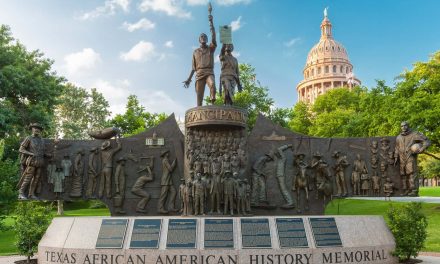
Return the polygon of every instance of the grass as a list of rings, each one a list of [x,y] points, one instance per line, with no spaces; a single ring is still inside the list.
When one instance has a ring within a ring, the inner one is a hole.
[[[325,214],[330,215],[382,215],[386,221],[388,220],[386,215],[389,205],[398,206],[404,203],[400,202],[378,201],[366,200],[338,199],[334,200],[326,207]],[[432,252],[440,252],[440,204],[436,204],[422,203],[422,212],[428,217],[428,225],[427,229],[428,235],[423,251]]]
[[[64,206],[64,216],[56,216],[56,207],[52,212],[55,217],[60,217],[85,216],[109,216],[110,214],[109,210],[106,208],[90,209],[90,201],[79,201],[77,202],[66,203]],[[7,231],[0,231],[0,256],[14,255],[18,254],[15,244],[15,232],[11,229]],[[6,218],[5,222],[6,226],[12,228],[14,224],[14,220],[13,216],[11,216]]]
[[[438,187],[420,187],[419,190],[419,196],[427,196],[436,197],[440,197],[440,186],[436,186]]]

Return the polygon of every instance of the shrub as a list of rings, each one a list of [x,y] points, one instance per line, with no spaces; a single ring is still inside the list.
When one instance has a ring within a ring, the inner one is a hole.
[[[30,262],[30,258],[36,253],[38,248],[38,244],[45,232],[52,218],[50,206],[43,206],[36,202],[21,202],[17,204],[15,212],[15,224],[14,228],[16,235],[17,240],[16,245],[20,254],[26,256],[29,264]]]
[[[428,222],[426,216],[421,211],[422,205],[419,203],[412,202],[396,208],[392,206],[388,209],[389,226],[394,236],[396,243],[396,248],[393,255],[399,258],[400,261],[406,261],[413,257],[417,257],[419,251],[422,249],[427,236],[427,232],[426,230]]]

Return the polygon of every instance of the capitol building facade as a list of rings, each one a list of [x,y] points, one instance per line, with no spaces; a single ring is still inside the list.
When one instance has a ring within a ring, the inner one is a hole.
[[[353,65],[350,63],[347,52],[343,45],[333,39],[331,23],[327,16],[327,9],[324,12],[324,18],[321,24],[321,36],[320,40],[309,52],[303,72],[304,79],[297,85],[298,100],[302,102],[313,104],[318,96],[325,93],[329,90],[339,87],[347,87],[348,89],[361,84],[361,81],[354,76],[353,71]]]

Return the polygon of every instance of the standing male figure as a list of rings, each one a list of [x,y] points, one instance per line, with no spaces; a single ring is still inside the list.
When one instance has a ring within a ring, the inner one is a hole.
[[[266,163],[267,162],[273,160],[272,156],[268,154],[265,154],[257,160],[254,164],[252,168],[253,173],[252,176],[252,192],[251,205],[253,206],[257,206],[261,204],[259,203],[268,203],[267,199],[266,188],[266,175],[264,174],[264,170]]]
[[[100,177],[99,190],[99,197],[102,198],[105,188],[106,196],[109,200],[111,197],[111,181],[113,162],[112,162],[114,154],[121,150],[121,144],[118,137],[116,140],[118,146],[114,149],[111,148],[111,143],[108,139],[102,144],[101,149],[101,164],[102,168]]]
[[[44,159],[45,155],[44,152],[45,148],[44,146],[44,142],[41,137],[41,133],[44,127],[37,123],[33,123],[28,126],[32,131],[32,135],[27,137],[21,144],[19,150],[21,157],[22,164],[24,165],[23,172],[19,184],[19,194],[18,199],[37,199],[35,194],[37,186],[40,180],[42,168],[44,165]],[[29,192],[27,197],[26,192]]]
[[[88,163],[88,183],[87,187],[86,196],[90,198],[93,197],[95,192],[97,179],[98,177],[98,168],[97,166],[99,150],[97,147],[93,147],[90,151]]]
[[[345,196],[347,195],[347,189],[345,181],[345,168],[349,166],[346,156],[341,156],[339,151],[335,151],[333,154],[333,158],[335,158],[336,159],[334,168],[335,170],[336,181],[337,187],[337,195],[340,196],[342,195]]]
[[[239,78],[239,71],[238,62],[236,58],[232,54],[233,48],[234,50],[233,44],[223,44],[220,55],[219,56],[221,64],[221,69],[220,82],[222,87],[220,87],[220,95],[223,87],[224,95],[224,105],[233,105],[233,99],[235,91],[235,86],[237,86],[240,93],[242,88]]]
[[[361,194],[360,189],[361,191],[361,175],[364,174],[368,174],[368,170],[365,161],[361,159],[361,158],[360,154],[356,154],[356,159],[353,164],[353,169],[352,174],[351,181],[353,188],[353,195],[359,195]]]
[[[215,29],[213,23],[213,16],[209,15],[208,17],[210,25],[211,37],[211,43],[207,46],[208,39],[207,35],[203,33],[199,36],[200,47],[195,50],[193,54],[192,63],[192,69],[190,74],[188,78],[184,83],[184,87],[188,88],[192,78],[193,74],[196,73],[196,80],[195,87],[197,95],[197,106],[202,106],[203,99],[204,95],[205,85],[207,84],[210,90],[210,99],[211,103],[215,103],[215,96],[216,92],[214,72],[214,53],[217,46]]]
[[[205,213],[204,209],[205,205],[206,193],[207,192],[205,183],[201,179],[201,175],[199,172],[195,177],[195,181],[193,182],[192,189],[192,195],[194,198],[194,214],[197,215],[204,215]]]
[[[172,179],[172,173],[176,166],[176,158],[170,165],[169,158],[169,150],[165,150],[161,155],[162,159],[162,169],[161,186],[161,190],[159,202],[159,213],[166,214],[169,212],[165,208],[165,204],[168,197],[170,202],[172,206],[170,210],[173,211],[177,211],[175,208],[176,189],[175,188]]]
[[[401,122],[401,133],[396,137],[395,152],[395,160],[394,165],[396,165],[399,160],[400,166],[400,174],[402,182],[402,188],[404,191],[403,195],[416,196],[418,193],[418,189],[416,186],[415,181],[417,177],[417,155],[423,152],[426,148],[430,146],[430,141],[423,134],[411,130],[407,121]]]

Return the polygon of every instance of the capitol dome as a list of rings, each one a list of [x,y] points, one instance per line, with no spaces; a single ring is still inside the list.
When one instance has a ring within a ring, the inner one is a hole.
[[[343,45],[333,39],[331,23],[327,16],[327,12],[325,9],[324,18],[321,24],[321,36],[320,40],[309,52],[303,72],[304,79],[297,86],[298,100],[309,103],[313,103],[319,95],[323,94],[329,90],[338,87],[347,87],[350,89],[354,86],[362,84],[353,74],[353,67],[349,60],[347,52]]]

